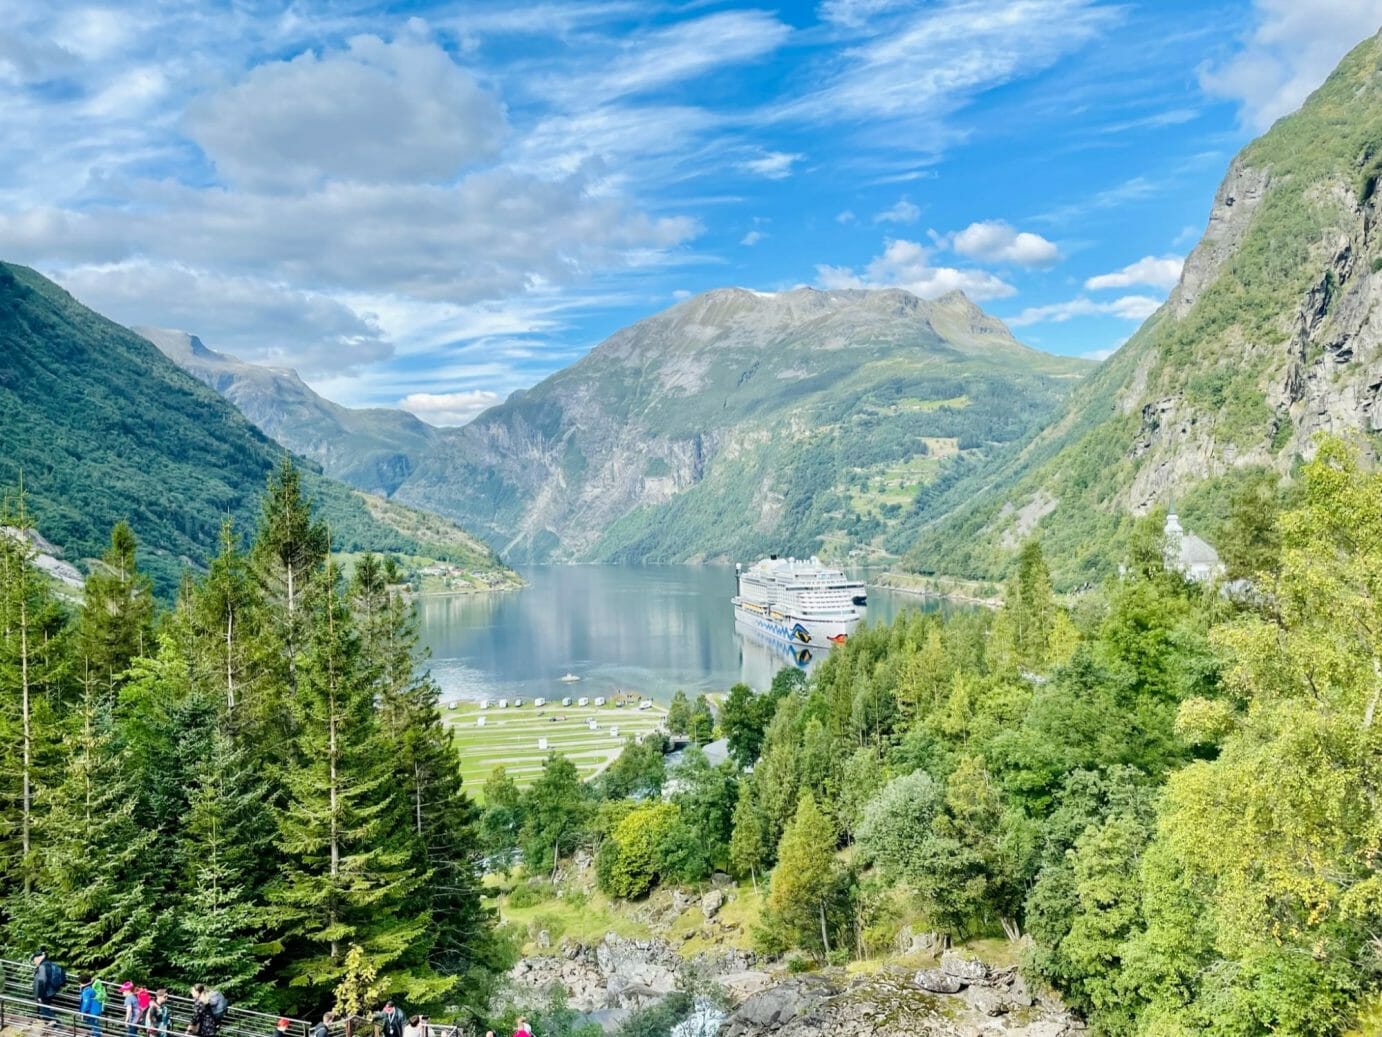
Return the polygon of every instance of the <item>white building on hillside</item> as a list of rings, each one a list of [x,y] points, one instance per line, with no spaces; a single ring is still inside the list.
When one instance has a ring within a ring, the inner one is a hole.
[[[1222,577],[1225,568],[1213,546],[1194,534],[1183,528],[1173,508],[1168,513],[1164,529],[1166,544],[1166,567],[1178,571],[1189,579],[1198,582],[1206,582]]]

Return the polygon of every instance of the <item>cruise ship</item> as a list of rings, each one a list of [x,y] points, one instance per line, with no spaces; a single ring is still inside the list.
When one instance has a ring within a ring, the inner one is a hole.
[[[843,642],[863,617],[855,602],[866,594],[863,582],[849,578],[843,571],[823,565],[818,558],[800,559],[771,556],[745,569],[736,565],[739,592],[732,598],[737,622],[768,636],[797,646],[808,645],[824,648]]]

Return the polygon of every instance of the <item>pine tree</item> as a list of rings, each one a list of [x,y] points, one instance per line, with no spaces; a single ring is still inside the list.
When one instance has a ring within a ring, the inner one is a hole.
[[[137,541],[128,524],[122,521],[113,528],[109,548],[87,578],[83,590],[83,602],[77,625],[77,642],[80,665],[107,695],[113,696],[133,659],[151,650],[153,607],[152,584],[136,565]]]
[[[451,732],[442,722],[439,687],[429,674],[419,672],[420,653],[413,606],[387,585],[384,569],[373,555],[366,555],[358,562],[351,587],[352,610],[359,627],[363,670],[372,679],[383,736],[388,744],[393,773],[391,785],[400,792],[398,827],[412,834],[415,867],[428,876],[417,897],[417,908],[430,915],[429,940],[418,941],[410,950],[409,963],[428,966],[438,978],[434,990],[421,989],[422,972],[415,972],[411,1003],[424,1010],[454,992],[457,977],[463,977],[464,997],[475,994],[474,981],[484,976],[493,957],[492,915],[482,904],[478,874],[477,810],[462,786],[459,756]]]
[[[264,599],[249,561],[240,550],[232,521],[226,519],[221,527],[219,552],[210,564],[206,578],[188,594],[178,611],[179,627],[187,641],[186,649],[196,687],[217,696],[236,729],[248,738],[264,737],[272,741],[285,734],[282,691],[281,652],[269,629]]]
[[[0,508],[0,895],[8,896],[18,887],[31,890],[36,862],[35,828],[44,806],[40,794],[52,771],[54,750],[59,735],[55,720],[66,684],[67,669],[61,609],[49,590],[47,581],[33,564],[34,551],[29,538],[30,529],[21,485],[15,504]]]
[[[269,851],[273,821],[266,799],[268,784],[254,772],[249,754],[239,747],[218,716],[217,702],[192,700],[185,711],[187,722],[203,726],[208,735],[189,769],[188,803],[182,839],[176,841],[181,859],[181,891],[175,932],[170,933],[171,959],[186,984],[214,976],[219,989],[238,1004],[264,1005],[269,987],[259,978],[264,964],[257,954],[263,931],[263,913],[257,906],[259,860]]]
[[[83,682],[81,701],[66,738],[66,764],[64,778],[44,795],[47,811],[37,819],[38,869],[32,892],[18,892],[10,901],[12,942],[43,947],[69,967],[146,973],[154,957],[154,904],[148,878],[156,835],[135,820],[140,791],[113,736],[110,704],[98,678],[89,675]]]
[[[280,882],[271,890],[269,920],[287,939],[283,971],[293,985],[310,987],[316,996],[335,986],[344,975],[346,951],[356,943],[389,990],[411,995],[415,981],[428,988],[436,980],[404,962],[409,950],[424,938],[430,915],[411,908],[424,877],[417,868],[411,832],[398,830],[400,803],[389,742],[381,732],[374,704],[375,688],[360,657],[360,640],[337,587],[337,574],[332,567],[314,580],[303,611],[307,620],[295,704],[298,732],[285,776],[287,802],[279,818],[279,848],[285,856]]]
[[[270,475],[251,557],[254,570],[272,606],[277,635],[281,643],[289,687],[295,687],[297,660],[305,641],[304,627],[307,620],[305,603],[329,553],[329,538],[325,524],[312,520],[311,501],[302,495],[300,475],[290,457],[285,456],[276,472]]]
[[[753,778],[741,779],[741,786],[733,817],[733,826],[729,848],[731,866],[739,876],[749,875],[756,891],[758,874],[771,863],[771,848],[767,835],[767,824],[756,801]]]

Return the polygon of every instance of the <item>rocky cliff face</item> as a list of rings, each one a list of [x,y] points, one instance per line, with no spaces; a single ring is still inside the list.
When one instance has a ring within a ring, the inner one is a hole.
[[[942,458],[959,454],[980,457],[1040,424],[1089,366],[1080,361],[1043,354],[1018,344],[1004,326],[957,293],[929,302],[901,291],[829,292],[801,289],[772,295],[729,288],[707,293],[616,333],[576,364],[444,437],[399,488],[398,497],[468,521],[512,560],[677,560],[738,557],[769,550],[801,553],[880,544],[898,524],[910,496],[935,475]]]
[[[838,968],[808,975],[791,975],[744,952],[728,949],[687,959],[662,939],[631,940],[610,934],[593,946],[567,942],[549,954],[522,959],[510,974],[522,1002],[545,999],[560,988],[571,1008],[612,1032],[636,1010],[653,1006],[679,990],[700,996],[700,1009],[674,1032],[681,1037],[871,1037],[880,1030],[917,1037],[976,1037],[997,1032],[1019,1037],[1064,1037],[1084,1028],[1055,998],[1030,990],[1016,968],[995,969],[968,955],[946,951],[927,969],[886,966],[873,973],[851,975]]]
[[[407,412],[382,408],[350,409],[319,397],[292,369],[257,366],[208,348],[197,336],[181,331],[146,327],[135,329],[183,369],[224,396],[258,428],[288,450],[319,462],[326,474],[371,493],[391,495],[411,472],[417,459],[431,444],[438,431]]]
[[[1382,171],[1382,38],[1359,45],[1299,112],[1283,119],[1236,157],[1214,199],[1205,236],[1187,259],[1180,282],[1160,311],[1070,397],[1061,415],[1011,459],[986,469],[931,506],[928,529],[907,560],[918,570],[993,577],[1002,568],[1004,545],[1029,532],[1015,527],[1042,500],[1039,529],[1061,582],[1068,584],[1109,571],[1116,562],[1131,518],[1174,496],[1193,520],[1211,521],[1216,499],[1247,469],[1268,468],[1286,478],[1301,459],[1311,456],[1318,433],[1344,434],[1369,454],[1382,427],[1382,249],[1377,235],[1378,181]]]

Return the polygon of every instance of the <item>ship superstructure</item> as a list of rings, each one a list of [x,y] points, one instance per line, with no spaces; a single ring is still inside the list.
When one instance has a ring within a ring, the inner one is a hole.
[[[865,583],[848,576],[841,570],[824,565],[818,558],[801,559],[772,556],[738,572],[738,592],[733,598],[736,620],[764,634],[792,644],[824,647],[843,641],[857,626],[863,615],[854,602],[865,595]]]

